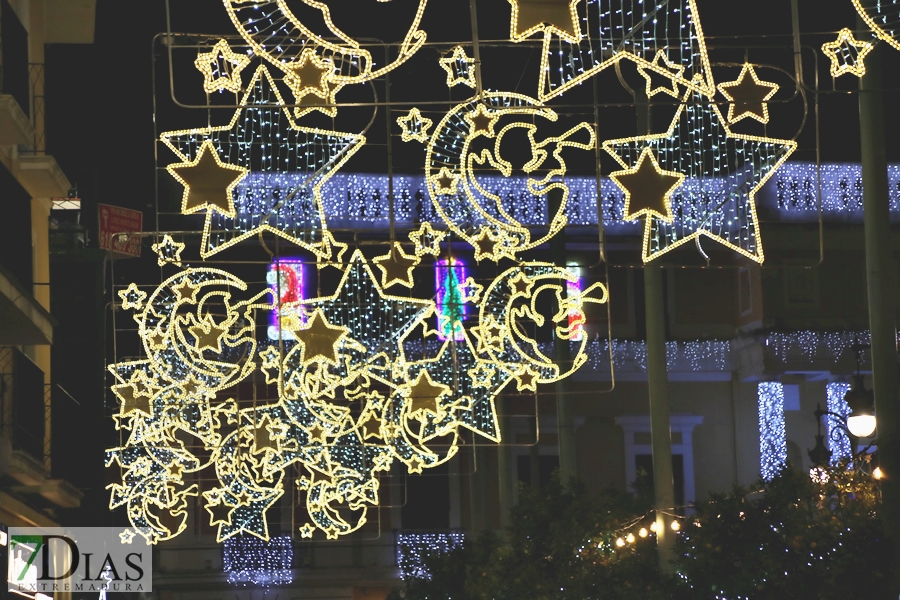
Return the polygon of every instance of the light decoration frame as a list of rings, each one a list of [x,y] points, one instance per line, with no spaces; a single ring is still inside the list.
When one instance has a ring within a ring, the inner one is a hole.
[[[760,452],[760,472],[763,480],[769,481],[780,473],[787,463],[787,442],[785,426],[784,405],[784,392],[783,385],[778,382],[760,382],[757,387],[758,397],[759,436]]]
[[[375,62],[370,52],[340,29],[333,21],[329,7],[325,3],[313,2],[311,6],[320,11],[328,34],[320,35],[299,20],[284,0],[223,0],[225,8],[237,31],[257,56],[261,57],[271,66],[283,71],[288,79],[299,64],[302,56],[332,63],[333,69],[324,82],[328,90],[327,101],[298,107],[295,114],[298,118],[313,110],[320,110],[330,116],[336,115],[336,109],[324,107],[317,104],[333,104],[334,97],[344,86],[363,83],[382,77],[402,65],[418,52],[425,43],[427,37],[425,32],[419,28],[428,0],[420,0],[396,57],[385,65],[375,68]],[[273,38],[280,39],[279,43],[270,43]],[[313,96],[322,99],[318,91]],[[301,95],[297,103],[303,104]]]
[[[275,299],[275,307],[269,314],[269,325],[267,331],[268,340],[276,341],[280,339],[295,341],[296,337],[288,327],[283,327],[282,323],[290,326],[305,325],[307,320],[307,314],[298,308],[300,303],[306,296],[305,285],[306,278],[304,265],[305,261],[301,258],[280,257],[272,261],[267,271],[266,280],[272,295]]]
[[[822,45],[822,51],[829,59],[831,63],[830,70],[832,77],[836,78],[846,74],[851,74],[861,79],[866,74],[865,58],[874,48],[874,42],[856,40],[850,28],[844,28],[839,31],[836,41],[827,42]]]
[[[274,198],[264,186],[255,191],[254,185],[245,186],[239,183],[234,190],[248,204],[248,211],[236,208],[234,220],[223,214],[221,225],[229,225],[234,229],[213,231],[215,209],[207,209],[199,254],[206,259],[263,231],[272,233],[314,253],[318,258],[329,259],[339,246],[327,230],[326,218],[322,210],[322,190],[332,174],[341,168],[365,143],[365,136],[361,135],[299,126],[292,117],[268,69],[262,64],[256,71],[238,108],[227,125],[165,132],[159,138],[183,163],[192,163],[207,148],[215,149],[217,162],[232,164],[223,158],[237,157],[237,168],[249,169],[254,159],[261,160],[268,166],[264,173],[291,174],[297,179],[283,195],[292,196],[302,195],[306,202],[293,201],[289,207]],[[287,157],[276,156],[276,147],[265,150],[273,142],[260,138],[262,130],[278,129],[280,137],[280,147],[287,149]],[[248,176],[244,181],[253,183]],[[286,123],[282,130],[281,119]]]
[[[533,121],[539,116],[552,123],[558,120],[557,112],[522,94],[506,92],[485,92],[480,96],[457,105],[441,121],[433,134],[426,153],[425,175],[434,210],[456,235],[462,238],[476,249],[476,261],[486,259],[498,262],[503,258],[514,258],[517,254],[542,244],[558,233],[567,222],[565,210],[570,190],[565,184],[566,164],[561,154],[565,147],[591,151],[596,145],[596,136],[592,124],[582,123],[557,136],[550,136],[538,142],[535,137],[539,127],[530,122],[521,121],[523,117]],[[475,175],[476,168],[490,167],[506,178],[511,176],[514,166],[500,155],[500,145],[507,133],[520,130],[526,131],[531,148],[532,159],[521,168],[528,174],[535,173],[551,155],[559,167],[547,171],[541,178],[528,177],[527,188],[537,201],[549,200],[549,193],[563,194],[557,212],[551,216],[547,233],[533,238],[531,231],[504,207],[504,199],[489,190]],[[473,141],[482,137],[490,147],[476,152]],[[499,120],[506,117],[521,119],[502,126],[499,132],[494,130]],[[587,135],[587,141],[572,139],[579,135]]]
[[[678,198],[673,204],[673,209],[682,215],[670,224],[653,216],[645,219],[641,259],[645,264],[703,235],[760,264],[765,260],[755,200],[757,193],[797,148],[795,141],[733,133],[715,103],[702,94],[688,90],[679,106],[668,130],[664,133],[609,140],[603,143],[602,148],[626,170],[633,170],[647,148],[655,150],[660,168],[685,175]],[[711,160],[696,161],[695,148],[702,148]],[[750,176],[737,174],[749,168]],[[706,164],[718,165],[707,170]]]

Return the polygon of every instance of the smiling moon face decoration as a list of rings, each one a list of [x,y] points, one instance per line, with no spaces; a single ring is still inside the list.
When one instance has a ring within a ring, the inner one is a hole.
[[[516,93],[485,93],[480,97],[458,105],[445,116],[431,138],[426,158],[426,175],[429,191],[436,211],[455,233],[475,247],[475,260],[513,258],[516,254],[546,242],[566,224],[565,209],[570,191],[563,181],[567,169],[562,153],[565,148],[592,150],[597,143],[593,127],[587,123],[582,123],[558,136],[549,136],[540,130],[559,118],[551,108],[541,106],[533,99]],[[515,164],[504,155],[512,147],[523,148],[528,148],[524,164]],[[513,176],[522,173],[525,186],[514,185]],[[529,226],[548,227],[538,236],[529,230]]]

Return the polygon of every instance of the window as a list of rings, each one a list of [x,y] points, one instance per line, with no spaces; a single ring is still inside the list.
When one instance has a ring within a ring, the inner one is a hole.
[[[696,500],[693,459],[692,435],[694,428],[703,423],[703,417],[698,415],[682,415],[672,414],[670,418],[671,445],[673,457],[673,473],[677,507],[689,504]],[[625,437],[626,473],[626,485],[630,487],[637,479],[638,472],[642,469],[652,476],[652,455],[650,419],[649,415],[628,415],[615,418],[617,425],[623,428]]]
[[[296,319],[294,325],[306,323],[306,315],[302,306],[295,304],[304,299],[304,276],[302,260],[295,258],[282,258],[275,261],[270,265],[266,279],[268,285],[276,301],[276,309],[270,312],[270,320],[268,330],[268,339],[273,340],[296,340],[294,334],[290,331],[283,331],[285,320]]]
[[[452,339],[457,342],[465,340],[463,324],[466,314],[466,305],[463,299],[461,285],[466,281],[466,272],[464,263],[458,259],[452,257],[435,261],[435,279],[436,301],[438,309],[437,323],[438,337],[442,340]]]

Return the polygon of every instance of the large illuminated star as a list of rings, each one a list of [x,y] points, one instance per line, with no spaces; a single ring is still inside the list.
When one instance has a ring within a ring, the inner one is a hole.
[[[510,38],[514,41],[522,41],[541,31],[546,36],[554,34],[569,42],[578,42],[580,35],[580,31],[578,15],[576,7],[581,0],[509,0],[512,7],[512,13],[510,29]]]
[[[319,309],[331,325],[345,327],[349,330],[348,336],[364,347],[365,351],[351,350],[344,351],[353,359],[354,368],[364,368],[366,362],[381,356],[388,361],[400,354],[399,341],[400,337],[420,325],[435,305],[433,301],[393,296],[386,293],[361,252],[357,250],[351,258],[333,295],[301,301],[309,314]],[[366,298],[366,302],[360,302],[359,298]]]
[[[320,309],[314,311],[308,320],[305,328],[295,331],[295,336],[304,347],[304,363],[320,360],[334,365],[338,365],[338,348],[342,340],[349,331],[347,327],[331,325]]]
[[[259,66],[229,124],[224,126],[165,132],[160,136],[163,143],[185,163],[197,161],[204,147],[210,147],[218,157],[228,157],[233,166],[253,171],[233,189],[234,219],[218,214],[208,209],[201,245],[201,257],[207,258],[263,231],[270,232],[315,253],[319,258],[331,258],[332,242],[323,212],[322,188],[330,178],[366,141],[363,135],[300,126],[295,123],[266,66]],[[210,234],[215,229],[229,229],[231,234],[226,239],[219,239]]]
[[[233,190],[249,171],[248,169],[222,162],[210,141],[204,141],[195,160],[167,166],[168,172],[184,186],[181,211],[184,215],[205,211],[210,212],[215,211],[232,219],[235,215],[233,200]]]
[[[612,67],[623,59],[633,61],[647,77],[653,72],[671,79],[672,88],[658,86],[653,82],[648,82],[651,90],[672,92],[680,85],[711,96],[715,91],[706,45],[695,0],[667,0],[659,2],[641,2],[637,0],[591,1],[579,6],[574,0],[508,0],[514,7],[511,37],[514,42],[521,42],[536,32],[543,32],[538,97],[544,103],[591,79],[596,73]],[[666,49],[671,60],[659,61],[658,49]],[[520,13],[517,21],[516,6]]]
[[[610,177],[625,193],[625,203],[624,220],[635,220],[642,216],[652,216],[670,222],[672,221],[671,202],[671,194],[684,182],[684,175],[660,169],[658,162],[649,148],[645,148],[640,157],[637,164],[633,169],[611,173]]]
[[[764,257],[754,196],[797,147],[794,141],[737,134],[732,133],[716,104],[702,93],[688,91],[681,103],[669,128],[665,133],[611,140],[604,143],[603,147],[625,170],[633,170],[648,149],[653,153],[661,170],[684,175],[685,179],[677,196],[672,195],[673,222],[668,223],[654,216],[646,219],[644,231],[643,259],[646,263],[704,234],[752,260],[763,263]]]

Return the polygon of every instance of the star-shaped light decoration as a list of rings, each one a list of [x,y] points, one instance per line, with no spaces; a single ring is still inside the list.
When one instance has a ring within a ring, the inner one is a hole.
[[[214,211],[229,217],[234,217],[233,190],[242,179],[249,173],[248,169],[222,162],[210,140],[202,144],[195,160],[167,166],[168,172],[184,186],[181,210],[183,214],[191,214],[205,211],[209,212]]]
[[[189,327],[189,331],[195,339],[195,347],[198,352],[202,352],[206,350],[210,350],[216,353],[222,353],[222,338],[228,331],[228,327],[226,323],[216,324],[212,315],[207,313],[202,320],[193,326]],[[191,314],[192,320],[196,321]]]
[[[545,26],[532,29],[544,31],[539,72],[540,79],[538,97],[541,102],[546,102],[587,81],[597,73],[613,66],[622,60],[631,60],[649,76],[652,72],[672,80],[672,88],[683,86],[710,96],[716,93],[705,41],[695,0],[668,0],[649,3],[641,0],[589,1],[573,8],[577,21],[563,20],[564,10],[574,3],[563,0],[529,0],[536,11],[559,11],[557,20],[566,24],[552,30]],[[651,90],[666,91],[669,85],[668,80],[663,88],[651,82]],[[659,63],[658,49],[665,49],[666,61]],[[525,38],[517,35],[514,27],[511,39],[517,43]],[[508,0],[514,4],[526,4],[521,0]]]
[[[517,384],[517,389],[520,391],[528,390],[533,392],[537,392],[537,385],[541,375],[536,371],[527,365],[523,365],[520,370],[516,373],[515,377]]]
[[[121,306],[123,310],[127,310],[131,309],[140,310],[147,296],[146,292],[139,290],[135,283],[130,283],[126,289],[118,291],[118,294],[122,302]]]
[[[510,37],[512,41],[520,42],[539,32],[548,37],[555,34],[564,40],[574,43],[578,42],[581,34],[577,9],[580,0],[509,0],[512,7],[512,12],[510,28]]]
[[[422,116],[419,108],[412,108],[406,116],[397,118],[397,122],[401,127],[401,138],[403,142],[415,141],[425,143],[429,140],[428,130],[433,124],[432,120]]]
[[[204,90],[208,93],[220,92],[226,90],[238,94],[242,88],[241,71],[251,63],[249,56],[233,52],[226,40],[220,39],[208,53],[199,53],[194,62],[195,67],[204,75]]]
[[[474,236],[472,240],[475,251],[474,259],[478,262],[485,259],[497,262],[505,255],[501,248],[503,239],[502,232],[498,235],[489,226],[482,226],[479,234]]]
[[[324,98],[328,91],[328,79],[330,74],[334,72],[334,67],[329,61],[325,61],[310,49],[304,49],[296,62],[286,66],[289,72],[287,82],[296,97],[301,98],[306,95],[312,93]]]
[[[301,538],[308,539],[312,538],[317,528],[313,524],[307,523],[302,526],[298,529],[301,535]]]
[[[716,104],[704,94],[688,90],[666,133],[606,141],[602,146],[624,169],[634,171],[648,148],[653,153],[660,170],[685,176],[676,201],[672,203],[673,219],[670,223],[651,214],[645,221],[642,259],[646,262],[704,235],[759,263],[765,261],[761,240],[754,196],[797,147],[794,141],[732,133]]]
[[[138,381],[132,380],[133,382],[112,386],[112,390],[121,402],[121,408],[120,415],[127,416],[137,411],[148,416],[152,415],[150,402],[151,398],[143,389]]]
[[[610,177],[625,193],[624,220],[636,220],[642,216],[652,216],[671,223],[673,219],[671,207],[671,196],[680,187],[684,180],[684,174],[662,170],[650,148],[645,148],[634,168],[611,173]]]
[[[372,260],[382,272],[381,284],[384,289],[397,283],[408,288],[412,288],[414,284],[413,275],[413,269],[419,264],[420,260],[417,255],[410,255],[406,253],[398,242],[394,242],[391,247],[390,251],[386,254]]]
[[[659,49],[650,65],[638,64],[637,70],[646,81],[646,94],[649,99],[659,93],[664,93],[675,98],[680,98],[680,90],[678,84],[678,79],[683,79],[685,70],[683,65],[668,61],[665,49]]]
[[[446,85],[451,88],[461,84],[472,88],[476,88],[476,76],[474,64],[474,59],[468,57],[463,47],[459,45],[453,48],[449,56],[442,57],[439,62],[441,66],[447,73]]]
[[[200,288],[192,282],[189,277],[185,277],[182,282],[173,286],[173,290],[176,294],[178,302],[182,302],[192,304],[196,303],[196,296]]]
[[[728,114],[728,122],[733,124],[745,118],[751,118],[765,124],[769,121],[768,102],[777,92],[779,88],[777,84],[760,80],[751,64],[746,62],[737,80],[723,83],[718,85],[718,89],[730,102]]]
[[[407,397],[409,401],[409,408],[408,413],[415,418],[424,416],[425,411],[429,412],[433,415],[439,415],[442,411],[440,405],[440,401],[443,396],[450,393],[450,388],[442,384],[435,384],[427,369],[422,369],[415,380],[410,383]]]
[[[332,325],[324,315],[322,309],[316,309],[308,319],[305,327],[294,332],[297,339],[304,346],[303,357],[304,364],[309,364],[316,361],[337,365],[338,359],[339,347],[344,338],[348,335],[349,330],[346,326]]]
[[[822,51],[831,61],[830,71],[833,78],[846,74],[851,74],[861,78],[866,74],[865,58],[874,48],[874,42],[856,40],[849,27],[840,30],[836,40],[822,45]]]
[[[474,111],[466,114],[465,119],[471,126],[471,140],[481,135],[491,138],[495,137],[494,127],[500,116],[488,110],[484,104],[478,104]]]
[[[160,242],[152,245],[152,250],[158,255],[158,265],[163,266],[170,263],[180,267],[182,266],[181,253],[187,246],[183,243],[174,241],[170,235],[166,234]]]
[[[231,525],[231,515],[236,506],[232,506],[225,503],[224,499],[220,498],[217,503],[208,503],[203,506],[209,513],[209,526],[226,525]]]
[[[453,195],[457,193],[458,184],[460,180],[460,176],[446,167],[442,167],[437,174],[432,175],[432,183],[435,187],[437,193],[442,194]]]
[[[132,544],[136,533],[134,530],[129,528],[122,531],[119,535],[122,544]]]
[[[210,158],[228,157],[234,166],[251,172],[238,182],[231,195],[233,206],[233,218],[216,203],[206,213],[200,252],[204,259],[256,235],[261,231],[269,232],[312,252],[319,258],[331,259],[336,244],[327,229],[323,207],[322,188],[331,177],[366,141],[362,135],[299,126],[294,120],[266,66],[259,66],[230,122],[224,126],[165,132],[160,139],[185,164],[198,163],[203,154],[215,154]],[[187,206],[199,209],[193,201]],[[280,152],[270,151],[277,146]]]
[[[441,251],[440,245],[447,235],[446,231],[436,230],[432,227],[430,222],[425,222],[416,230],[409,233],[409,240],[415,244],[415,255],[420,256],[426,254],[434,256],[439,256]]]

